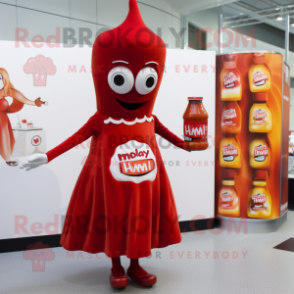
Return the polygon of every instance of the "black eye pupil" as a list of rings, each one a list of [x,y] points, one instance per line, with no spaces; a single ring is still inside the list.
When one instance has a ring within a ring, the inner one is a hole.
[[[148,88],[150,88],[154,86],[155,82],[154,78],[153,77],[149,77],[146,82],[147,89]]]
[[[123,76],[121,75],[117,75],[114,77],[114,81],[115,85],[120,86],[122,86],[125,82],[125,80]]]

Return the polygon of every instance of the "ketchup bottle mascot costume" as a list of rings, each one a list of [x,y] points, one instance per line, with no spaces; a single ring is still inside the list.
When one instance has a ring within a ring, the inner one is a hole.
[[[131,260],[127,275],[141,286],[150,286],[156,283],[156,276],[148,273],[139,265],[138,259],[151,255],[151,249],[164,247],[181,242],[181,238],[174,199],[171,187],[155,137],[155,132],[183,150],[183,141],[168,130],[152,113],[157,94],[162,80],[166,56],[166,47],[161,38],[148,29],[142,20],[136,0],[129,0],[129,13],[123,24],[112,30],[102,33],[94,43],[92,57],[92,70],[97,100],[97,111],[79,131],[60,145],[43,155],[33,155],[23,167],[30,169],[49,162],[75,146],[92,137],[89,155],[74,189],[68,209],[61,240],[62,247],[70,251],[80,250],[94,254],[103,252],[112,259],[110,282],[114,288],[122,288],[127,286],[129,281],[120,262],[120,256],[126,255]]]

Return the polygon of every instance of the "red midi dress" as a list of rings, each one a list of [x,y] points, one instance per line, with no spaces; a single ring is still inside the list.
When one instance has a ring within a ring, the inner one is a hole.
[[[160,123],[156,116],[128,121],[109,118],[97,112],[79,131],[60,145],[46,153],[49,162],[61,154],[92,137],[90,152],[75,186],[68,208],[61,240],[62,247],[70,251],[80,250],[94,254],[103,252],[110,257],[125,255],[129,258],[138,258],[150,256],[152,248],[160,248],[180,242],[181,238],[176,207],[171,187],[156,140],[155,133],[160,135],[178,147],[183,149],[183,141],[172,133]]]

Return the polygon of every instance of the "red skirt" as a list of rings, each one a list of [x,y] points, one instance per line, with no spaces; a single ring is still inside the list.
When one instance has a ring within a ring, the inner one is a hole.
[[[125,255],[129,258],[139,258],[151,255],[151,249],[164,247],[180,242],[181,238],[176,207],[171,187],[155,137],[155,124],[153,120],[132,125],[104,123],[100,135],[92,137],[90,153],[77,182],[71,198],[66,217],[61,240],[62,247],[70,251],[80,250],[94,254],[103,252],[110,257]]]

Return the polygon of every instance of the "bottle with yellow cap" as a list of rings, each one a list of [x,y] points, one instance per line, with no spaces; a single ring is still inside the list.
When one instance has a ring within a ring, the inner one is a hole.
[[[271,74],[269,69],[266,64],[266,60],[265,55],[264,53],[253,53],[253,63],[249,70],[249,83],[251,92],[265,92],[270,90],[271,88],[272,81],[271,80]]]
[[[249,194],[248,200],[247,213],[249,218],[255,218],[266,219],[271,217],[272,211],[272,199],[268,189],[267,188],[267,170],[254,170],[253,175],[253,187]]]
[[[269,143],[267,136],[267,134],[257,133],[258,134],[254,134],[254,138],[250,144],[249,149],[250,167],[254,169],[269,169],[271,165],[271,151]]]
[[[241,149],[239,140],[237,138],[234,134],[226,134],[223,136],[225,136],[220,142],[219,156],[220,166],[224,168],[241,168]]]
[[[249,116],[249,131],[255,133],[268,133],[272,131],[272,115],[270,110],[266,103],[268,99],[268,94],[265,92],[262,92],[258,93],[254,93],[254,98],[253,96],[254,103],[252,107],[251,108]]]
[[[240,202],[239,195],[235,187],[235,182],[236,170],[232,169],[223,169],[223,176],[222,187],[219,193],[218,202],[218,213],[219,215],[228,216],[232,216],[236,217],[240,216]]]

